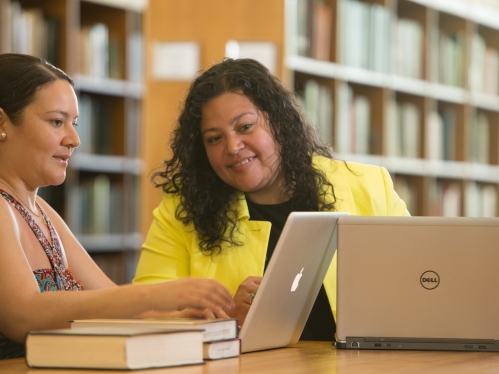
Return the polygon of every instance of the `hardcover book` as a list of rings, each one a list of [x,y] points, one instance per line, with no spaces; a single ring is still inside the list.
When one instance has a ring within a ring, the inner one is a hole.
[[[208,342],[203,343],[203,358],[206,360],[214,360],[226,358],[236,357],[241,354],[241,340],[237,338],[236,339],[224,340],[220,341]]]
[[[203,362],[202,330],[162,329],[151,329],[142,327],[136,328],[129,328],[99,327],[80,329],[64,329],[29,332],[26,341],[26,360],[28,367],[77,368],[110,369],[139,369],[198,364]]]
[[[169,319],[149,318],[147,319],[99,319],[77,320],[71,321],[71,328],[75,329],[79,328],[98,327],[134,327],[168,329],[192,329],[203,330],[203,342],[208,342],[222,340],[233,339],[237,337],[238,333],[238,320],[233,318],[225,319],[208,319],[174,318]]]

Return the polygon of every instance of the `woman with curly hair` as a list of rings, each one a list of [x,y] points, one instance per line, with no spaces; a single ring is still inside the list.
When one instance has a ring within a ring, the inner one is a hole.
[[[314,129],[306,119],[294,96],[263,65],[252,59],[226,59],[209,69],[194,80],[186,97],[171,144],[173,156],[164,162],[164,169],[154,174],[153,179],[163,190],[163,200],[154,213],[154,220],[143,247],[134,283],[151,283],[191,276],[216,279],[226,286],[234,296],[235,306],[229,315],[237,317],[242,325],[288,215],[293,211],[346,211],[353,215],[408,215],[405,204],[396,194],[388,172],[383,168],[333,160],[331,148],[321,143]],[[333,261],[302,335],[302,340],[333,340],[335,331],[334,312],[336,301],[336,265]]]

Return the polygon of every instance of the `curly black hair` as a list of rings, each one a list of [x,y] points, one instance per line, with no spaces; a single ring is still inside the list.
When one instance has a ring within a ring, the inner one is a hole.
[[[276,77],[272,75],[266,67],[252,59],[234,59],[226,58],[220,63],[214,65],[196,78],[191,85],[171,140],[172,157],[164,162],[165,168],[153,174],[152,179],[157,187],[161,187],[165,193],[180,194],[181,202],[176,211],[176,217],[186,225],[192,222],[200,241],[200,248],[205,254],[220,254],[222,241],[235,245],[243,245],[235,240],[234,233],[237,228],[237,205],[238,191],[221,180],[210,165],[200,133],[203,106],[209,101],[227,92],[236,92],[244,94],[268,119],[272,135],[280,146],[281,169],[284,174],[286,188],[292,193],[292,210],[301,211],[333,210],[336,199],[333,187],[322,172],[313,166],[312,159],[315,153],[333,159],[332,149],[320,141],[313,126],[308,122],[293,93],[286,89]],[[326,197],[332,193],[332,198],[328,204]]]

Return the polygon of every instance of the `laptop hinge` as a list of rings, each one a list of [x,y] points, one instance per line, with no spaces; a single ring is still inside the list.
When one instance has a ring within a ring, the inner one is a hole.
[[[362,339],[366,342],[401,342],[422,343],[426,342],[435,343],[454,343],[458,342],[464,344],[468,343],[481,344],[495,344],[496,341],[493,339],[487,339],[451,338],[421,338],[383,337],[365,337]],[[354,337],[348,337],[348,339],[357,339]]]

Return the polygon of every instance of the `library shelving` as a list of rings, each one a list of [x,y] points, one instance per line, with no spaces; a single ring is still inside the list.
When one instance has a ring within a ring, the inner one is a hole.
[[[385,166],[392,175],[396,189],[406,202],[412,215],[477,216],[498,216],[499,170],[499,17],[499,6],[493,6],[494,1],[448,0],[285,0],[286,48],[284,62],[290,83],[303,103],[306,111],[323,138],[332,145],[339,159]]]
[[[41,188],[39,192],[63,217],[84,247],[104,271],[117,283],[129,282],[134,275],[137,253],[142,241],[139,225],[139,197],[140,177],[144,170],[140,153],[141,111],[144,88],[142,69],[143,50],[142,43],[143,13],[147,4],[146,0],[0,0],[0,53],[11,52],[31,54],[44,58],[68,73],[75,80],[75,88],[79,101],[79,124],[77,128],[82,144],[75,151],[69,163],[66,180],[61,186]]]

